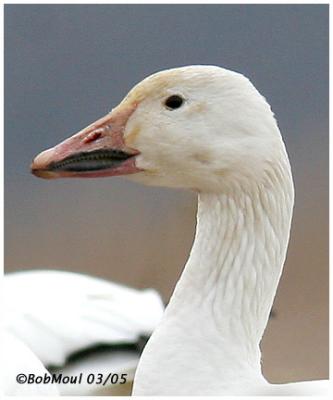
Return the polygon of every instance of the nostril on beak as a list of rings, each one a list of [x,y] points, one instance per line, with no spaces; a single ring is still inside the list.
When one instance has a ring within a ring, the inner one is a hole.
[[[88,143],[95,141],[101,137],[103,129],[98,129],[90,133],[83,139],[83,143],[87,144]]]

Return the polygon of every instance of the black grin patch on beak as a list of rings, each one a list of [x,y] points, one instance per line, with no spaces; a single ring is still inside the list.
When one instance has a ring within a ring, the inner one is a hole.
[[[107,169],[111,169],[116,167],[126,160],[134,156],[134,155],[126,153],[120,150],[106,149],[99,150],[95,150],[90,152],[81,152],[67,157],[60,161],[54,162],[48,166],[48,170],[53,171],[81,172],[90,171],[97,171]]]

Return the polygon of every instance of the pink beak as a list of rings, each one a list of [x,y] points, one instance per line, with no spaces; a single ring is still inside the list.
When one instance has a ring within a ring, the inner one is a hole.
[[[48,179],[66,177],[102,177],[123,175],[136,173],[142,171],[135,166],[135,156],[139,154],[137,150],[127,147],[124,138],[124,129],[130,116],[134,111],[136,107],[132,106],[125,109],[118,108],[90,125],[76,134],[57,145],[39,154],[33,161],[31,166],[31,170],[33,174],[39,177]]]

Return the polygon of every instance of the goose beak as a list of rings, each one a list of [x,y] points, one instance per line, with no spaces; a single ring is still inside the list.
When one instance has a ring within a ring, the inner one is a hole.
[[[135,156],[139,154],[137,150],[127,146],[124,139],[124,129],[128,119],[135,109],[135,107],[130,107],[126,109],[118,107],[109,114],[98,120],[76,134],[62,142],[54,147],[44,151],[37,156],[33,161],[31,167],[31,171],[35,176],[48,179],[57,178],[82,177],[105,177],[132,174],[140,171],[135,164]]]

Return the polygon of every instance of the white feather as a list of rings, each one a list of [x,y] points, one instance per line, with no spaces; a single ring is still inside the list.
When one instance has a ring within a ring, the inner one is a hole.
[[[68,356],[76,352],[98,344],[106,344],[111,345],[136,343],[141,336],[149,336],[162,317],[164,307],[161,299],[157,292],[151,289],[137,290],[90,276],[60,271],[25,271],[6,275],[3,281],[4,319],[5,329],[29,347],[40,364],[47,366],[58,366],[56,373],[82,372],[86,374],[110,372],[117,373],[124,372],[128,374],[127,380],[131,381],[139,356],[137,351],[121,351],[109,350],[102,354],[94,354],[84,357],[68,366],[63,367]],[[61,385],[59,389],[61,394],[83,394],[92,393],[101,387],[97,385],[88,385],[84,379],[82,385],[73,384]],[[16,349],[11,348],[12,354],[11,362],[14,366],[22,346]],[[13,379],[12,371],[9,379]]]
[[[70,354],[95,344],[116,344],[136,342],[141,335],[150,335],[152,331],[160,319],[164,308],[159,295],[153,290],[149,289],[140,291],[103,280],[80,274],[61,271],[28,271],[5,275],[4,281],[5,319],[5,328],[26,343],[45,365],[62,365]]]

